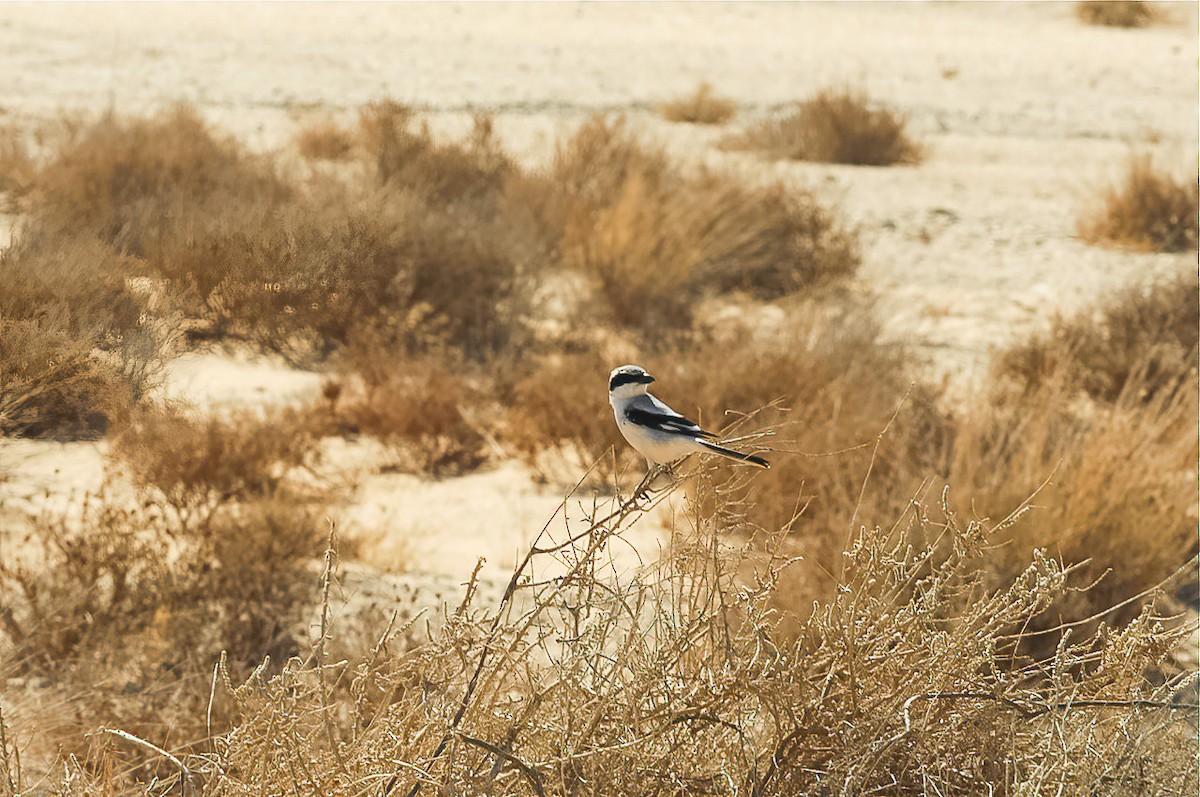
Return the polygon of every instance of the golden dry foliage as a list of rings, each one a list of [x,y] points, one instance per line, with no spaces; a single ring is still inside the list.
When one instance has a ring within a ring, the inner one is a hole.
[[[874,166],[917,163],[923,158],[923,148],[906,134],[906,117],[886,107],[875,107],[863,90],[849,87],[824,88],[801,102],[794,112],[781,118],[761,121],[741,134],[727,139],[724,144],[729,148],[760,151],[773,158]]]
[[[1131,28],[1144,27],[1157,21],[1158,15],[1151,3],[1140,0],[1079,0],[1074,7],[1075,14],[1078,19],[1087,24],[1115,27]]]
[[[607,311],[605,320],[659,335],[689,328],[694,301],[705,294],[741,290],[765,298],[776,298],[855,273],[860,256],[853,236],[808,193],[786,190],[781,186],[749,187],[730,177],[705,170],[689,175],[671,164],[663,151],[646,146],[625,130],[623,121],[596,117],[584,125],[557,150],[551,177],[559,192],[545,211],[552,228],[561,230],[562,265],[588,277]]]
[[[30,152],[26,135],[21,129],[11,125],[0,126],[0,210],[7,212],[14,212],[19,209],[18,202],[31,186],[36,172],[36,164]]]
[[[458,475],[477,470],[488,458],[487,437],[491,418],[499,412],[485,397],[479,386],[450,367],[454,357],[448,354],[381,360],[378,348],[358,346],[352,349],[342,369],[357,379],[337,400],[333,415],[341,428],[371,435],[393,446],[401,458],[400,464],[405,470],[438,478]]]
[[[735,115],[737,107],[733,100],[714,93],[712,86],[706,81],[700,83],[693,94],[664,104],[662,108],[662,117],[668,121],[697,124],[718,125],[727,122]]]
[[[175,335],[171,321],[156,316],[146,296],[136,294],[128,285],[137,263],[97,240],[35,228],[19,232],[11,245],[0,253],[0,392],[0,433],[66,439],[102,433],[112,421],[120,419],[157,381],[161,352]]]
[[[326,121],[307,126],[300,130],[295,137],[295,144],[301,156],[307,160],[339,161],[349,159],[356,144],[354,135],[332,121]]]
[[[1195,274],[1187,274],[1117,295],[1099,307],[1071,317],[1056,317],[1049,332],[1003,352],[994,366],[998,378],[1013,381],[1018,389],[1031,392],[1058,378],[1067,390],[1081,390],[1092,399],[1110,404],[1121,399],[1149,398],[1195,373],[1200,332],[1200,285]],[[1136,387],[1137,396],[1127,395]]]
[[[181,525],[190,526],[207,523],[214,512],[229,501],[275,496],[283,487],[289,470],[309,463],[324,421],[316,412],[278,407],[269,411],[246,409],[225,414],[194,415],[174,407],[148,407],[138,412],[112,439],[111,454],[138,487],[151,492],[163,506],[172,508]]]
[[[1195,250],[1200,240],[1200,190],[1194,175],[1180,181],[1154,166],[1150,155],[1136,155],[1130,159],[1123,181],[1104,190],[1099,203],[1078,220],[1078,231],[1083,240],[1092,244],[1126,247],[1141,251],[1164,252],[1182,252]]]
[[[159,238],[181,224],[199,226],[215,215],[227,220],[238,219],[254,206],[270,206],[284,199],[289,191],[267,160],[246,154],[234,140],[216,135],[190,106],[179,106],[151,117],[125,119],[109,113],[90,125],[72,125],[51,159],[36,175],[32,214],[45,223],[72,230],[90,231],[128,253],[155,261],[163,255],[156,245]]]
[[[1148,677],[1195,628],[1160,619],[1148,608],[1123,630],[1080,635],[1044,661],[1013,659],[1009,653],[1030,622],[1049,613],[1078,580],[1052,558],[1037,552],[1013,578],[991,586],[980,569],[993,547],[992,528],[960,519],[948,505],[917,507],[906,528],[894,532],[864,529],[849,542],[838,591],[811,607],[793,643],[778,638],[771,596],[785,567],[768,534],[757,544],[723,544],[717,527],[677,514],[671,549],[660,561],[629,571],[612,566],[617,537],[642,517],[648,502],[633,499],[598,505],[590,517],[568,523],[555,518],[537,539],[497,605],[478,599],[473,578],[458,609],[448,610],[429,642],[406,650],[389,628],[369,651],[335,662],[324,653],[339,624],[334,617],[308,655],[240,679],[223,666],[214,682],[216,735],[199,744],[177,742],[158,754],[142,737],[94,736],[90,753],[63,762],[52,777],[68,793],[141,793],[152,776],[157,787],[217,794],[492,794],[535,795],[819,794],[1142,793],[1189,795],[1196,790],[1195,707],[1171,699],[1195,674],[1157,683]],[[25,785],[9,758],[8,775],[18,788]]]
[[[530,364],[501,397],[508,409],[502,435],[503,443],[519,454],[546,479],[561,471],[577,475],[592,467],[606,483],[624,472],[635,472],[644,466],[644,460],[626,444],[617,429],[607,398],[607,374],[615,365],[592,348],[584,351],[554,354]]]

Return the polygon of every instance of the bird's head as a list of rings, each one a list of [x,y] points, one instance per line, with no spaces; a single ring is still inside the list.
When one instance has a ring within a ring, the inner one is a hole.
[[[623,365],[610,372],[609,383],[610,396],[629,395],[644,392],[648,384],[652,383],[656,380],[642,367],[634,365]]]

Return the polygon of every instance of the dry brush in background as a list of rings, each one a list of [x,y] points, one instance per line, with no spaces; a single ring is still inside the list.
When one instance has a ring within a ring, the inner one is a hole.
[[[718,125],[727,122],[735,115],[737,107],[735,102],[714,92],[713,87],[707,82],[701,82],[693,93],[684,97],[665,103],[662,108],[662,115],[667,121],[697,124]]]
[[[1084,23],[1109,27],[1138,28],[1147,26],[1158,20],[1159,14],[1151,3],[1140,0],[1079,0],[1074,7],[1076,17]]]
[[[802,101],[793,111],[781,117],[762,120],[752,125],[743,132],[726,138],[723,144],[730,149],[758,151],[772,158],[873,166],[917,163],[923,158],[923,147],[906,132],[907,120],[901,113],[873,102],[862,89],[847,87],[826,87]]]
[[[1106,187],[1101,193],[1101,200],[1080,219],[1077,226],[1080,236],[1088,243],[1125,247],[1147,252],[1183,252],[1195,250],[1200,240],[1200,188],[1193,177],[1177,181],[1163,169],[1156,167],[1150,155],[1133,155],[1129,160],[1123,179],[1117,184]]]

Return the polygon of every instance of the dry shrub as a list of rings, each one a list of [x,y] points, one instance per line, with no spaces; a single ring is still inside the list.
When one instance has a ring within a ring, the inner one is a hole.
[[[1156,21],[1158,16],[1151,4],[1140,0],[1081,0],[1074,5],[1075,14],[1078,19],[1087,24],[1115,27],[1131,28],[1144,27]]]
[[[213,716],[210,695],[213,662],[227,651],[230,670],[246,674],[267,655],[281,661],[297,650],[296,635],[306,605],[312,602],[316,587],[309,567],[321,549],[322,532],[307,509],[291,498],[277,496],[224,506],[204,526],[179,527],[157,503],[130,510],[104,495],[87,498],[78,516],[72,510],[32,519],[20,553],[0,563],[0,667],[38,686],[28,694],[17,687],[6,693],[19,719],[24,717],[45,755],[86,757],[90,744],[86,734],[114,726],[173,747],[191,745],[225,723],[220,700]],[[136,749],[116,752],[124,770],[149,780],[159,771],[156,757]],[[28,761],[31,770],[44,762]]]
[[[1196,555],[1195,475],[1200,453],[1196,432],[1199,421],[1194,370],[1191,377],[1178,378],[1145,401],[1136,387],[1111,406],[1082,407],[1054,382],[1012,404],[980,408],[960,419],[946,471],[959,496],[978,516],[1001,520],[1034,487],[1048,481],[1033,501],[1034,509],[1017,525],[995,536],[1005,545],[993,555],[993,580],[1008,578],[1035,547],[1047,549],[1065,562],[1089,562],[1080,568],[1080,578],[1099,581],[1090,591],[1071,595],[1060,604],[1057,620],[1080,621],[1134,597],[1166,579]],[[1134,605],[1108,619],[1115,621],[1129,620],[1138,608]]]
[[[4,196],[0,204],[0,211],[11,212],[17,209],[17,203],[32,185],[36,169],[36,164],[30,152],[26,138],[22,131],[13,126],[0,126],[0,195]]]
[[[823,89],[801,103],[794,112],[782,118],[762,121],[739,136],[728,139],[725,144],[731,148],[762,151],[773,158],[875,166],[917,163],[923,156],[922,148],[906,134],[906,118],[889,108],[876,108],[861,89],[843,87]]]
[[[386,632],[373,650],[347,661],[326,663],[322,638],[306,662],[296,659],[276,675],[257,673],[240,684],[221,678],[217,688],[236,708],[232,728],[181,761],[196,790],[225,789],[247,794],[371,792],[549,794],[915,794],[1120,793],[1191,794],[1197,786],[1194,709],[1170,702],[1179,678],[1157,687],[1146,678],[1193,629],[1163,622],[1147,611],[1122,631],[1082,636],[1045,662],[1015,662],[1005,654],[1023,626],[1048,612],[1075,583],[1068,571],[1040,552],[1014,579],[989,587],[978,568],[992,544],[986,525],[959,520],[950,508],[920,508],[904,532],[863,531],[846,550],[840,589],[812,608],[794,644],[779,639],[771,603],[782,561],[721,543],[716,527],[676,520],[674,549],[659,562],[631,570],[612,564],[613,540],[643,515],[645,503],[633,499],[599,507],[592,521],[547,524],[498,607],[477,606],[473,580],[459,608],[447,616],[429,643],[405,653]],[[100,750],[90,772],[68,762],[67,778],[120,795],[145,787],[104,761],[114,752]],[[158,786],[171,789],[182,776],[162,768]],[[757,578],[738,579],[748,562],[754,561]]]
[[[1128,247],[1142,251],[1165,252],[1195,251],[1200,235],[1198,216],[1200,209],[1200,191],[1194,176],[1178,182],[1163,171],[1156,168],[1148,154],[1131,157],[1122,184],[1108,187],[1102,194],[1101,203],[1081,218],[1077,225],[1080,236],[1088,243]]]
[[[998,379],[1013,381],[1022,393],[1034,392],[1051,381],[1062,380],[1065,391],[1081,390],[1094,400],[1112,404],[1136,387],[1147,400],[1166,387],[1171,387],[1195,372],[1200,331],[1200,292],[1194,273],[1154,284],[1144,291],[1132,290],[1111,299],[1096,311],[1085,312],[1072,317],[1056,317],[1048,333],[1005,351],[997,360],[996,371]]]
[[[436,477],[456,476],[475,470],[486,461],[487,418],[496,413],[485,401],[483,391],[469,379],[448,367],[449,355],[416,357],[398,361],[394,358],[382,359],[379,349],[359,347],[352,351],[344,368],[347,372],[357,377],[356,388],[342,393],[336,404],[336,421],[344,428],[374,436],[394,447],[401,457],[401,468]]]
[[[353,134],[335,123],[327,121],[305,127],[295,136],[295,143],[301,156],[308,160],[339,161],[349,159],[356,144]]]
[[[736,103],[729,99],[715,94],[711,85],[706,82],[701,82],[693,94],[664,104],[662,108],[662,115],[667,121],[697,124],[723,124],[732,118],[736,112]]]
[[[230,501],[266,497],[279,493],[289,470],[308,463],[321,428],[319,417],[304,410],[278,408],[268,412],[242,410],[223,415],[194,416],[174,407],[149,407],[136,414],[112,439],[111,452],[137,486],[152,493],[158,502],[174,509],[180,522],[189,526],[206,524],[217,509]]]
[[[364,198],[344,197],[335,204],[297,204],[254,233],[243,232],[208,244],[221,254],[228,276],[211,294],[208,302],[229,333],[245,336],[300,360],[324,357],[349,344],[364,325],[387,328],[393,347],[424,348],[434,344],[450,345],[479,359],[518,344],[523,333],[523,311],[527,284],[522,253],[505,245],[507,236],[500,223],[476,219],[469,223],[455,214],[433,209],[418,196],[402,192],[372,193]]]
[[[584,351],[551,355],[523,367],[517,379],[503,399],[508,409],[503,439],[545,478],[560,475],[561,470],[571,474],[571,481],[578,479],[578,474],[594,465],[599,476],[606,481],[625,471],[644,467],[644,462],[625,442],[617,430],[607,398],[606,374],[617,365],[592,348]],[[547,453],[552,457],[550,463],[542,463]]]
[[[289,191],[268,161],[245,154],[233,139],[216,136],[191,107],[180,106],[151,117],[124,119],[108,113],[93,124],[74,127],[53,157],[35,176],[34,216],[66,229],[90,231],[134,255],[155,259],[155,241],[187,218],[219,213],[234,219],[249,205],[273,204],[283,199]]]
[[[0,317],[0,435],[70,439],[91,437],[106,431],[112,421],[119,420],[130,411],[134,396],[119,369],[93,356],[91,344],[74,335],[60,323],[52,319],[34,320],[7,320]]]
[[[491,119],[484,115],[476,116],[472,137],[465,143],[436,143],[427,127],[416,128],[418,113],[411,107],[391,101],[370,103],[360,111],[360,136],[366,150],[375,161],[377,178],[381,184],[396,186],[416,193],[431,204],[448,204],[470,202],[493,202],[503,194],[506,183],[516,167],[495,141]]]
[[[855,240],[809,193],[786,191],[782,186],[748,187],[730,177],[707,171],[687,175],[669,162],[664,152],[644,146],[625,130],[622,121],[595,117],[557,150],[551,176],[559,192],[544,209],[551,227],[560,229],[563,266],[580,271],[593,282],[612,322],[660,335],[689,328],[695,300],[704,293],[743,290],[768,299],[791,293],[854,273],[860,261]]]
[[[161,347],[171,340],[173,325],[152,315],[147,300],[130,289],[130,278],[136,271],[136,263],[97,241],[35,228],[22,232],[0,256],[0,331],[0,433],[39,437],[71,438],[103,432],[112,420],[118,420],[157,383]]]

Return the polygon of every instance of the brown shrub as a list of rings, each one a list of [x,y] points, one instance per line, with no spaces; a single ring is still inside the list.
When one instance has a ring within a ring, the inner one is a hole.
[[[102,432],[112,420],[119,419],[158,382],[163,348],[169,346],[176,334],[174,321],[160,316],[147,297],[132,290],[130,280],[138,273],[138,263],[97,240],[35,227],[21,232],[0,256],[0,327],[5,331],[0,346],[0,433],[66,438]]]
[[[245,154],[233,139],[217,137],[193,109],[181,105],[152,117],[124,119],[108,113],[93,124],[74,129],[35,178],[34,216],[60,228],[93,232],[122,250],[155,261],[154,241],[187,219],[218,213],[233,219],[245,212],[245,205],[272,205],[286,197],[288,190],[268,161]]]
[[[112,440],[111,454],[138,487],[150,492],[158,502],[175,510],[179,520],[186,526],[204,525],[218,508],[229,502],[278,494],[289,469],[305,464],[313,452],[314,445],[321,429],[318,418],[304,410],[280,408],[267,413],[244,409],[224,416],[214,414],[198,417],[172,407],[150,407],[134,415]]]
[[[991,584],[1011,576],[1034,548],[1046,549],[1066,563],[1082,562],[1080,579],[1098,582],[1091,590],[1065,597],[1050,625],[1092,617],[1159,584],[1196,555],[1194,479],[1200,452],[1196,431],[1200,418],[1193,373],[1163,385],[1146,401],[1135,387],[1110,406],[1082,407],[1055,381],[1007,405],[980,407],[956,419],[954,442],[945,467],[946,480],[978,517],[1001,521],[1043,483],[1023,521],[995,535],[1001,546],[991,557]],[[1135,605],[1107,619],[1128,622],[1138,611]],[[1039,652],[1050,654],[1057,637],[1043,640]]]
[[[854,238],[809,194],[785,191],[781,186],[747,187],[729,177],[710,172],[688,175],[671,165],[663,152],[644,146],[624,130],[622,122],[595,117],[558,148],[551,176],[560,191],[544,210],[553,228],[561,230],[562,263],[591,279],[607,310],[607,320],[660,336],[689,328],[695,299],[707,292],[745,290],[765,298],[777,297],[853,273],[860,262]]]
[[[726,146],[735,149],[759,150],[774,158],[875,166],[916,163],[922,158],[922,148],[906,134],[906,118],[887,108],[874,108],[862,89],[844,88],[825,88],[801,103],[793,113],[782,118],[760,122],[741,135],[726,140]]]
[[[383,358],[384,349],[360,344],[349,352],[343,370],[357,377],[358,389],[346,391],[338,400],[336,408],[338,423],[352,430],[374,436],[394,446],[402,458],[402,466],[417,473],[438,477],[461,475],[476,469],[485,462],[487,425],[484,419],[495,414],[486,404],[482,390],[446,365],[451,355],[417,357],[398,361],[394,358]]]
[[[1087,24],[1116,27],[1133,28],[1146,26],[1156,21],[1158,15],[1150,3],[1139,0],[1081,0],[1074,5],[1075,14],[1078,19]]]
[[[1148,400],[1163,388],[1170,389],[1195,372],[1200,332],[1200,292],[1194,273],[1156,284],[1144,291],[1131,290],[1108,301],[1096,311],[1088,311],[1072,317],[1056,317],[1048,333],[1003,352],[997,359],[996,373],[999,380],[1012,380],[1023,393],[1035,392],[1048,383],[1061,379],[1065,391],[1081,390],[1093,399],[1112,404],[1135,388]]]
[[[326,356],[350,343],[363,325],[387,329],[393,348],[423,348],[433,345],[451,345],[478,359],[518,344],[523,336],[523,310],[528,285],[521,253],[504,243],[509,239],[500,221],[476,220],[469,224],[457,215],[432,209],[417,195],[395,192],[343,197],[344,202],[329,204],[297,204],[261,228],[211,240],[203,257],[217,256],[225,265],[225,279],[211,292],[208,302],[227,333],[244,336],[303,361]]]
[[[93,356],[91,343],[76,336],[54,319],[30,320],[8,320],[0,317],[0,435],[74,439],[102,434],[112,421],[120,419],[130,411],[134,396],[119,369]]]
[[[1194,176],[1178,182],[1154,166],[1148,154],[1131,158],[1122,184],[1108,187],[1102,194],[1101,203],[1080,218],[1077,226],[1080,236],[1088,243],[1129,247],[1140,251],[1179,252],[1195,250],[1200,239],[1198,216],[1200,209],[1200,191]]]
[[[72,510],[33,519],[19,554],[0,563],[0,668],[27,676],[26,683],[42,684],[27,695],[19,687],[6,692],[6,706],[31,725],[44,755],[75,756],[86,763],[90,743],[85,734],[113,727],[183,750],[227,724],[224,700],[211,698],[213,663],[221,656],[231,671],[245,675],[268,655],[281,662],[297,651],[295,638],[304,608],[313,602],[316,590],[310,564],[321,549],[321,531],[294,497],[272,497],[224,507],[207,525],[188,529],[174,525],[156,504],[127,510],[107,496],[91,496],[78,514]],[[117,752],[123,769],[148,780],[164,773],[157,757],[135,748]],[[43,771],[44,760],[26,761],[30,771]]]
[[[771,606],[782,562],[769,551],[764,558],[722,543],[712,527],[684,512],[673,519],[674,548],[659,561],[632,569],[615,566],[615,540],[644,514],[637,500],[602,504],[596,522],[551,523],[511,582],[522,587],[493,607],[481,607],[472,581],[459,610],[435,630],[429,644],[404,652],[387,632],[372,650],[336,664],[323,660],[324,643],[274,676],[258,673],[239,685],[220,678],[216,688],[235,705],[233,728],[183,760],[197,791],[232,783],[243,794],[276,794],[294,788],[313,793],[341,793],[348,784],[377,783],[388,793],[622,794],[853,794],[1108,793],[1116,783],[1156,793],[1188,794],[1197,784],[1192,711],[1170,702],[1177,681],[1157,688],[1146,678],[1195,628],[1171,626],[1148,611],[1123,631],[1081,635],[1048,662],[1013,662],[1005,653],[1012,634],[1048,612],[1077,583],[1054,560],[1040,554],[999,588],[984,585],[979,567],[992,546],[988,527],[930,507],[918,507],[908,535],[865,529],[845,551],[841,588],[812,607],[793,645],[782,642]],[[113,751],[99,750],[88,772],[72,761],[63,775],[94,789],[129,794],[146,788],[119,768]],[[158,785],[171,789],[180,778],[164,771]],[[542,578],[548,567],[562,570],[562,577]],[[757,578],[738,577],[752,563]],[[329,688],[351,679],[350,689]]]
[[[32,185],[36,171],[36,166],[28,146],[26,137],[22,131],[12,126],[0,126],[0,195],[4,196],[0,204],[0,211],[13,212],[18,209],[17,203]]]
[[[481,115],[476,117],[474,131],[466,144],[435,142],[427,127],[414,128],[419,114],[411,107],[388,100],[369,104],[360,111],[360,136],[366,150],[375,161],[377,177],[381,184],[397,186],[416,193],[431,204],[493,201],[503,193],[506,182],[516,167],[494,140],[491,118]]]
[[[592,348],[584,351],[555,354],[525,365],[509,390],[502,390],[502,400],[507,408],[503,440],[546,478],[558,478],[562,473],[546,473],[541,460],[548,454],[558,460],[547,464],[564,469],[573,483],[585,469],[595,466],[598,476],[606,482],[626,471],[638,473],[645,463],[627,444],[617,430],[606,396],[608,371],[620,364],[612,362]]]
[[[303,128],[295,137],[295,143],[301,156],[308,160],[323,160],[336,161],[349,159],[356,143],[353,134],[335,123],[326,121]]]
[[[701,82],[693,94],[664,104],[662,110],[663,117],[666,121],[699,124],[723,124],[733,117],[736,112],[736,103],[727,98],[714,94],[712,86],[706,82]]]

